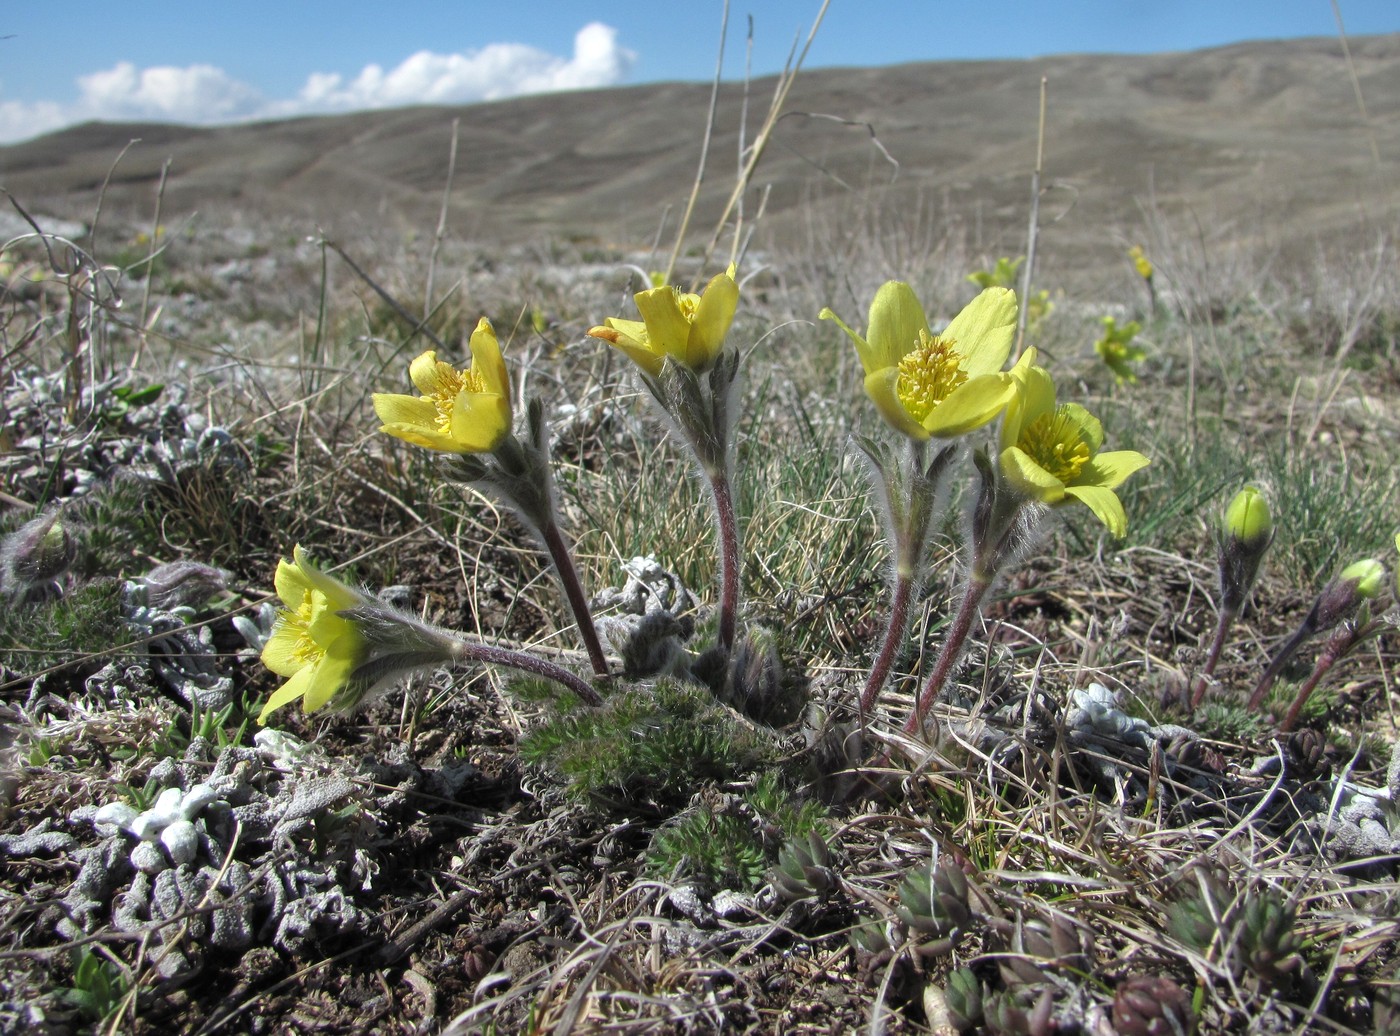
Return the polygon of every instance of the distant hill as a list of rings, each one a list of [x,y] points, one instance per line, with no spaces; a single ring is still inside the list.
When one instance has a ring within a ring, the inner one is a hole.
[[[1022,251],[1035,150],[1039,79],[1050,83],[1042,214],[1046,262],[1091,264],[1118,253],[1149,203],[1274,249],[1398,226],[1400,199],[1400,34],[1349,41],[1370,121],[1363,121],[1339,41],[1325,38],[1244,44],[1196,52],[1143,56],[1067,55],[1028,60],[923,63],[876,69],[833,69],[802,73],[756,183],[771,186],[761,232],[798,243],[816,223],[856,211],[956,223],[987,253]],[[650,242],[665,210],[678,211],[693,180],[709,94],[707,84],[667,83],[532,97],[453,108],[424,107],[221,127],[87,124],[0,150],[0,184],[31,209],[66,218],[90,218],[99,186],[127,141],[140,138],[113,172],[107,203],[113,211],[149,214],[162,163],[171,160],[164,209],[173,219],[196,208],[214,219],[289,218],[336,232],[433,230],[445,181],[451,121],[462,120],[452,206],[454,235],[485,239],[559,237],[619,244]],[[732,184],[743,87],[725,85],[698,226],[707,232]],[[772,79],[751,84],[750,135],[772,93]]]

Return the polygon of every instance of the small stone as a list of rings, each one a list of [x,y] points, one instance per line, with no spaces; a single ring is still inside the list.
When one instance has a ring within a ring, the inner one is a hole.
[[[127,802],[114,802],[103,806],[96,810],[92,818],[93,823],[98,833],[104,835],[116,834],[119,829],[128,829],[138,815],[137,811]]]
[[[140,872],[150,875],[155,875],[167,869],[169,864],[161,850],[153,841],[144,840],[139,842],[132,848],[130,856],[131,862]]]
[[[193,786],[186,792],[181,802],[181,811],[184,818],[191,821],[195,819],[204,809],[220,797],[218,791],[207,783],[201,783]]]
[[[165,847],[174,863],[180,865],[191,863],[197,856],[199,841],[197,832],[193,823],[186,819],[179,819],[164,828],[160,834],[160,841]]]

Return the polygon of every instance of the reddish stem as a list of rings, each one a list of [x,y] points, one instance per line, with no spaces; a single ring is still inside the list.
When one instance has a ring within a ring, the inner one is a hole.
[[[610,673],[571,552],[556,523],[551,516],[541,525],[540,532],[562,585],[595,674],[607,678]]]
[[[459,657],[466,659],[505,666],[550,679],[569,688],[590,706],[599,707],[604,701],[595,689],[575,674],[551,662],[519,652],[490,645],[458,640],[456,644]]]
[[[737,614],[740,585],[739,548],[737,520],[729,477],[723,467],[711,468],[707,466],[706,471],[711,490],[717,523],[720,564],[720,604],[718,642],[721,649],[727,653],[731,651],[735,640],[737,624]]]
[[[883,645],[873,665],[859,703],[861,716],[865,717],[871,714],[891,668],[904,640],[907,628],[909,607],[915,582],[913,578],[900,572],[896,576],[888,627]]]
[[[974,578],[969,579],[961,604],[944,641],[932,674],[918,700],[916,706],[904,728],[905,733],[914,734],[922,729],[926,715],[941,691],[961,654],[965,641],[980,610],[980,602],[992,583]]]
[[[1237,615],[1236,611],[1221,608],[1213,640],[1204,664],[1192,680],[1189,707],[1194,710],[1199,707],[1204,697],[1221,654],[1227,634]]]

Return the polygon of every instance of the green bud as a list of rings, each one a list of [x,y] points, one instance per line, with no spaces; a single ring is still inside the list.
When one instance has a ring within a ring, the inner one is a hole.
[[[1373,559],[1366,559],[1352,564],[1343,570],[1339,577],[1339,581],[1354,583],[1354,592],[1360,599],[1373,599],[1379,593],[1385,574],[1384,566],[1378,561]]]
[[[1243,549],[1261,552],[1267,547],[1273,536],[1272,516],[1266,499],[1258,489],[1252,486],[1247,486],[1236,495],[1227,508],[1225,518],[1225,529],[1228,537],[1239,544]]]
[[[1223,613],[1237,615],[1256,579],[1263,557],[1273,539],[1273,524],[1267,501],[1258,489],[1248,485],[1236,495],[1226,510],[1220,547],[1219,566]]]

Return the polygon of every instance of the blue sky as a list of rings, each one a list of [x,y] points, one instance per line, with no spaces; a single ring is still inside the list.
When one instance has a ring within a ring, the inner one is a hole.
[[[208,123],[422,103],[460,103],[543,91],[677,79],[704,80],[714,73],[722,9],[721,0],[571,0],[562,3],[521,0],[335,0],[130,0],[34,0],[6,5],[0,17],[0,89],[0,141],[15,141],[91,118]],[[808,59],[808,67],[869,66],[924,60],[1030,57],[1069,52],[1151,52],[1194,49],[1244,40],[1337,35],[1331,0],[1004,0],[995,7],[951,0],[834,0]],[[758,75],[779,71],[795,39],[805,38],[821,0],[733,0],[725,76],[738,79],[744,70],[748,16],[754,20],[753,71]],[[1400,32],[1400,4],[1393,0],[1339,0],[1348,34]]]

